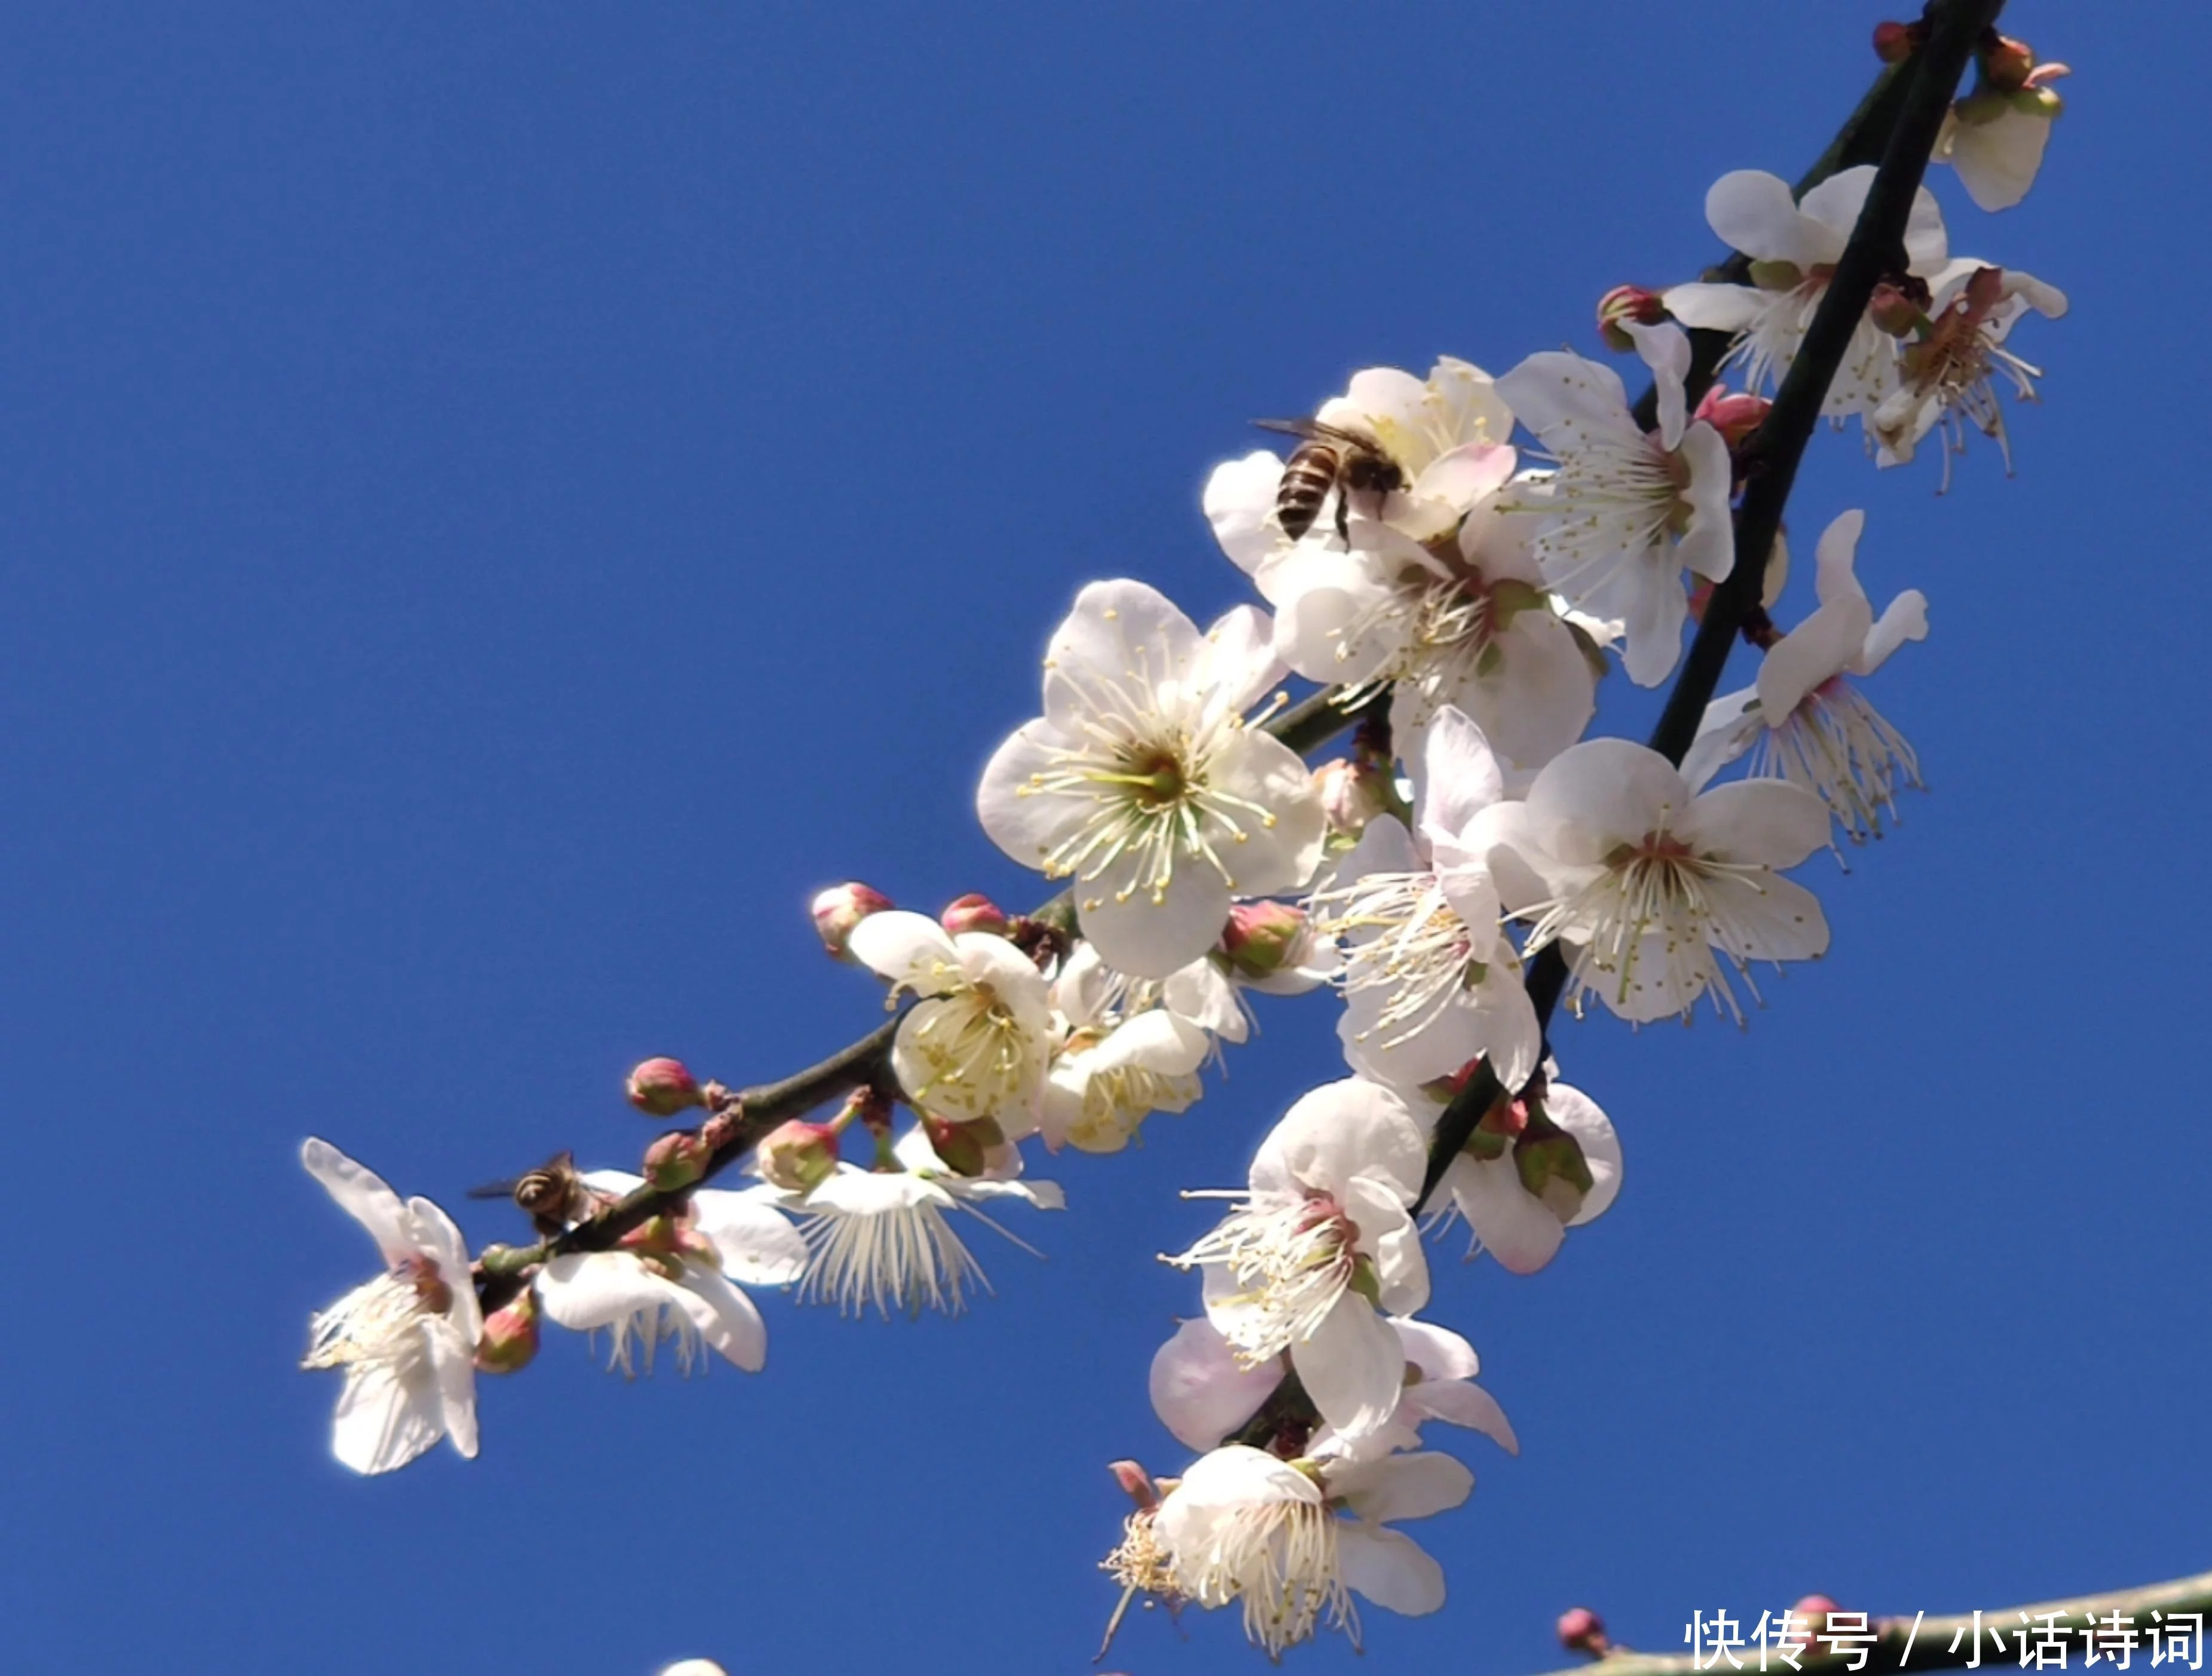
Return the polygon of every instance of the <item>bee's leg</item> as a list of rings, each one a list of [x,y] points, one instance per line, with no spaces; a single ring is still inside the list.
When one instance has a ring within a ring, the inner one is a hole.
[[[1349,551],[1348,516],[1349,491],[1340,482],[1335,490],[1336,501],[1334,517],[1335,528],[1341,542]]]

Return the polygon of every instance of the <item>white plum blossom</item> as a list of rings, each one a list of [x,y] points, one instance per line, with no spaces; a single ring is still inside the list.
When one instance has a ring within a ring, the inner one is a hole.
[[[2066,64],[2053,63],[2033,66],[2015,87],[1984,87],[1954,105],[1937,138],[1931,161],[1953,165],[1966,193],[1981,210],[1994,212],[2014,207],[2024,198],[2039,173],[2056,118],[2063,112],[2063,101],[2048,83],[2071,72]]]
[[[1855,842],[1881,833],[1883,810],[1893,816],[1899,786],[1919,785],[1917,757],[1908,742],[1868,701],[1850,678],[1871,676],[1903,643],[1926,638],[1926,598],[1916,589],[1898,595],[1877,620],[1855,573],[1855,554],[1864,513],[1853,510],[1838,516],[1821,536],[1816,556],[1817,610],[1767,648],[1754,685],[1716,699],[1709,706],[1682,769],[1692,788],[1702,788],[1720,768],[1749,751],[1752,777],[1784,779],[1820,797],[1844,832]]]
[[[1198,1100],[1203,1090],[1197,1072],[1211,1048],[1206,1032],[1164,1007],[1154,1007],[1103,1029],[1077,1029],[1052,1064],[1042,1110],[1042,1133],[1048,1147],[1055,1151],[1066,1145],[1091,1154],[1119,1152],[1137,1135],[1145,1117],[1156,1110],[1180,1114]]]
[[[1111,966],[1133,976],[1165,978],[1215,945],[1236,896],[1271,895],[1303,886],[1319,862],[1324,828],[1319,800],[1297,754],[1245,720],[1245,712],[1277,678],[1267,617],[1249,607],[1229,614],[1204,635],[1159,592],[1137,581],[1091,583],[1052,639],[1045,663],[1044,715],[1016,732],[990,760],[978,792],[977,811],[987,832],[1009,855],[1054,877],[1072,877],[1081,931]]]
[[[746,1193],[702,1188],[691,1193],[683,1213],[647,1224],[619,1249],[556,1255],[539,1272],[535,1288],[548,1316],[562,1327],[588,1333],[605,1328],[611,1334],[610,1365],[629,1375],[637,1370],[634,1341],[649,1373],[659,1342],[675,1340],[680,1369],[688,1375],[699,1362],[702,1345],[746,1372],[758,1372],[765,1363],[766,1333],[758,1309],[732,1282],[758,1285],[789,1285],[804,1273],[808,1253],[798,1232],[787,1219]],[[619,1170],[586,1171],[582,1183],[596,1193],[620,1198],[642,1185],[641,1178]]]
[[[937,921],[915,912],[888,910],[870,914],[852,929],[848,946],[854,956],[892,983],[891,999],[906,990],[921,998],[900,1021],[891,1054],[892,1069],[908,1099],[926,1114],[957,1123],[993,1118],[1009,1139],[1031,1133],[1037,1121],[1054,1036],[1046,982],[1032,960],[1003,937],[986,932],[949,933]]]
[[[1579,737],[1594,710],[1595,672],[1547,591],[1534,549],[1541,514],[1508,510],[1516,451],[1498,446],[1483,456],[1485,489],[1457,528],[1422,544],[1386,525],[1367,524],[1355,529],[1348,549],[1310,537],[1283,553],[1262,574],[1262,587],[1276,607],[1275,647],[1291,670],[1311,679],[1359,688],[1372,683],[1393,686],[1392,723],[1401,749],[1412,754],[1435,712],[1449,704],[1472,714],[1510,760],[1533,770]]]
[[[1771,392],[1791,365],[1861,213],[1877,169],[1867,164],[1840,171],[1794,201],[1787,182],[1759,170],[1738,170],[1724,175],[1708,190],[1707,221],[1718,237],[1753,260],[1753,286],[1700,282],[1674,286],[1663,293],[1663,304],[1684,325],[1735,334],[1723,367],[1739,363],[1753,392]],[[1869,412],[1893,386],[1896,343],[1869,319],[1862,318],[1830,386],[1821,411],[1834,418]],[[1923,186],[1917,193],[1904,237],[1909,273],[1925,279],[1942,269],[1948,256],[1948,234],[1935,197]]]
[[[1054,1010],[1075,1030],[1104,1030],[1157,1008],[1205,1035],[1240,1044],[1249,1034],[1250,1019],[1237,993],[1238,985],[1213,953],[1202,956],[1163,978],[1135,978],[1108,966],[1092,943],[1079,942],[1061,963],[1048,992]]]
[[[1547,1084],[1539,1103],[1544,1118],[1573,1141],[1591,1182],[1586,1192],[1559,1173],[1547,1170],[1539,1179],[1540,1191],[1531,1192],[1519,1139],[1494,1157],[1484,1158],[1462,1151],[1442,1178],[1457,1214],[1466,1221],[1480,1251],[1492,1257],[1510,1273],[1530,1274],[1545,1266],[1559,1251],[1567,1230],[1593,1221],[1611,1206],[1621,1181],[1621,1151],[1617,1134],[1604,1112],[1583,1091],[1555,1081]]]
[[[1201,1456],[1160,1502],[1152,1531],[1179,1594],[1208,1609],[1240,1603],[1248,1638],[1274,1657],[1323,1626],[1345,1629],[1358,1643],[1358,1623],[1352,1593],[1402,1615],[1421,1615],[1436,1611],[1444,1601],[1443,1576],[1434,1559],[1389,1522],[1427,1516],[1463,1503],[1474,1485],[1465,1466],[1446,1455],[1420,1453],[1356,1462],[1326,1457],[1285,1461],[1246,1445],[1228,1445]]]
[[[444,1436],[465,1459],[478,1453],[473,1362],[483,1322],[465,1241],[446,1212],[425,1198],[403,1202],[382,1179],[319,1139],[309,1139],[301,1146],[301,1164],[371,1236],[385,1264],[385,1271],[313,1316],[304,1369],[343,1369],[345,1377],[334,1418],[332,1448],[336,1459],[358,1473],[383,1473],[407,1465]]]
[[[1454,707],[1436,715],[1425,745],[1413,832],[1387,814],[1372,818],[1314,906],[1321,926],[1342,941],[1345,1010],[1338,1029],[1351,1067],[1382,1082],[1413,1085],[1451,1075],[1474,1059],[1488,1055],[1503,1084],[1517,1088],[1534,1072],[1541,1057],[1542,1029],[1522,983],[1520,959],[1502,929],[1503,908],[1485,849],[1467,841],[1482,811],[1503,797],[1502,773],[1480,728]]]
[[[1326,401],[1315,416],[1317,422],[1372,440],[1403,473],[1407,485],[1375,505],[1353,504],[1345,510],[1362,519],[1384,523],[1419,542],[1445,536],[1491,488],[1492,451],[1509,439],[1514,421],[1489,374],[1463,361],[1443,356],[1425,381],[1398,368],[1370,368],[1353,375],[1344,395]],[[1273,452],[1261,450],[1214,468],[1203,491],[1203,509],[1226,556],[1258,580],[1267,562],[1292,544],[1276,518],[1276,501],[1286,461]],[[1314,537],[1333,541],[1337,524],[1331,506],[1323,506],[1314,524]]]
[[[1722,580],[1733,565],[1732,471],[1726,441],[1712,424],[1687,416],[1685,380],[1691,360],[1687,336],[1678,326],[1626,324],[1650,370],[1658,392],[1658,430],[1648,434],[1636,422],[1621,380],[1610,368],[1565,350],[1532,355],[1499,380],[1500,390],[1558,463],[1547,483],[1523,490],[1526,504],[1547,512],[1534,549],[1546,586],[1575,609],[1623,627],[1625,666],[1638,685],[1652,686],[1665,679],[1678,659],[1687,603],[1680,573],[1686,568],[1711,581]]]
[[[1829,930],[1816,898],[1776,871],[1796,865],[1828,841],[1827,808],[1811,792],[1777,780],[1740,781],[1695,794],[1679,771],[1658,753],[1620,739],[1600,738],[1573,746],[1538,774],[1524,803],[1493,805],[1480,820],[1509,907],[1532,923],[1523,950],[1530,953],[1557,940],[1569,948],[1568,998],[1577,1009],[1591,992],[1620,1017],[1637,1023],[1690,1013],[1700,995],[1710,994],[1717,1009],[1741,1023],[1742,1011],[1719,962],[1722,956],[1742,975],[1752,960],[1810,959],[1826,951]],[[1507,850],[1526,866],[1502,864],[1498,849]]]
[[[1309,1448],[1364,1458],[1419,1446],[1419,1427],[1433,1419],[1479,1430],[1510,1453],[1518,1453],[1518,1442],[1497,1401],[1473,1382],[1480,1361],[1468,1341],[1449,1330],[1408,1318],[1391,1317],[1389,1324],[1398,1336],[1405,1363],[1403,1393],[1390,1422],[1363,1440],[1346,1441],[1324,1428],[1315,1434]],[[1247,1367],[1212,1323],[1201,1317],[1185,1321],[1154,1356],[1149,1375],[1149,1392],[1155,1412],[1176,1439],[1195,1450],[1210,1450],[1254,1417],[1279,1385],[1286,1369],[1281,1358]]]
[[[1187,1194],[1243,1201],[1213,1230],[1170,1263],[1204,1268],[1206,1315],[1249,1365],[1287,1352],[1319,1414],[1342,1433],[1360,1436],[1389,1420],[1401,1393],[1403,1357],[1382,1315],[1414,1314],[1428,1297],[1428,1273],[1409,1208],[1418,1193],[1426,1163],[1422,1137],[1401,1096],[1372,1082],[1352,1078],[1322,1086],[1301,1097],[1261,1143],[1250,1169],[1248,1191]]]
[[[1932,300],[1916,339],[1902,349],[1896,386],[1866,421],[1879,465],[1888,466],[1911,460],[1922,439],[1940,429],[1945,444],[1942,487],[1948,488],[1952,456],[1963,452],[1967,424],[1995,440],[2009,475],[2013,466],[2002,404],[1993,381],[2000,375],[2011,384],[2018,400],[2036,400],[2034,381],[2043,372],[2011,352],[2005,345],[2014,325],[2031,311],[2047,318],[2061,318],[2069,307],[2065,294],[2026,274],[1965,260],[1952,264],[1931,282]]]
[[[886,1320],[894,1310],[917,1316],[926,1309],[954,1315],[963,1311],[970,1284],[990,1290],[987,1275],[946,1218],[951,1211],[969,1214],[1016,1245],[1031,1248],[976,1207],[982,1201],[1012,1198],[1047,1211],[1064,1208],[1062,1190],[1054,1182],[958,1175],[939,1162],[921,1130],[915,1129],[893,1149],[900,1169],[869,1170],[841,1161],[830,1176],[805,1193],[787,1193],[762,1183],[745,1193],[797,1215],[808,1255],[799,1295],[802,1303],[836,1302],[841,1315],[858,1316],[872,1307]]]

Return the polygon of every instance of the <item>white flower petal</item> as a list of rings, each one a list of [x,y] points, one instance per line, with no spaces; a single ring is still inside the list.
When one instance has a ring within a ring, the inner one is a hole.
[[[1150,1367],[1149,1394],[1157,1416],[1178,1440],[1196,1451],[1209,1450],[1251,1418],[1280,1383],[1285,1371],[1279,1359],[1271,1359],[1249,1369],[1240,1367],[1230,1345],[1211,1322],[1202,1318],[1183,1321],[1176,1334],[1156,1352]]]
[[[1440,1564],[1409,1538],[1397,1531],[1354,1523],[1348,1525],[1339,1533],[1339,1563],[1345,1584],[1379,1606],[1407,1616],[1429,1615],[1440,1608],[1445,1600],[1445,1585]]]

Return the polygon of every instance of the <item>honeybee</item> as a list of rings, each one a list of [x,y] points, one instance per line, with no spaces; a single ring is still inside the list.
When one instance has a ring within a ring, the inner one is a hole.
[[[476,1199],[508,1198],[530,1218],[538,1234],[550,1238],[589,1212],[591,1197],[574,1166],[572,1151],[563,1151],[518,1179],[486,1183],[468,1190],[467,1197]]]
[[[1376,501],[1406,486],[1405,471],[1371,435],[1309,419],[1254,421],[1259,428],[1304,439],[1287,460],[1277,494],[1275,519],[1290,539],[1297,540],[1311,528],[1332,489],[1339,490],[1334,522],[1340,538],[1348,541],[1348,504],[1352,495],[1366,495]]]

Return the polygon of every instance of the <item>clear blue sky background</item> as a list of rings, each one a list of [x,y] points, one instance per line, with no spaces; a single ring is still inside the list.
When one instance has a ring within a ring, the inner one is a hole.
[[[784,1073],[876,1020],[875,986],[821,958],[803,908],[814,886],[857,874],[915,905],[1036,890],[973,828],[973,774],[1036,700],[1035,653],[1083,580],[1141,576],[1205,616],[1243,597],[1196,509],[1208,465],[1251,446],[1250,416],[1305,410],[1360,366],[1581,346],[1604,287],[1692,276],[1714,253],[1701,196],[1727,167],[1801,168],[1869,79],[1875,5],[1697,5],[15,8],[0,27],[0,902],[16,1324],[0,1390],[0,1664],[11,1670],[641,1673],[690,1652],[748,1671],[1080,1671],[1113,1598],[1094,1567],[1124,1510],[1106,1460],[1180,1460],[1145,1403],[1146,1361],[1194,1290],[1152,1260],[1204,1221],[1177,1187],[1237,1182],[1252,1140],[1300,1088],[1338,1073],[1327,1002],[1279,1006],[1205,1103],[1120,1161],[1065,1160],[1070,1213],[1022,1224],[1050,1259],[981,1246],[1000,1295],[963,1321],[860,1326],[769,1296],[769,1372],[622,1383],[563,1336],[525,1377],[483,1386],[483,1453],[362,1483],[327,1458],[331,1381],[295,1373],[308,1313],[365,1275],[370,1252],[295,1163],[311,1131],[459,1211],[473,1242],[517,1234],[512,1211],[459,1196],[559,1146],[625,1164],[650,1132],[619,1099],[628,1063],[664,1051],[735,1083]],[[2017,481],[1978,446],[1939,501],[1935,462],[1877,476],[1849,438],[1824,441],[1796,503],[1800,534],[1862,504],[1871,590],[1924,587],[1936,625],[1880,682],[1936,788],[1845,877],[1817,859],[1835,953],[1775,984],[1752,1029],[1568,1027],[1559,1048],[1625,1135],[1627,1190],[1537,1278],[1442,1260],[1433,1315],[1475,1339],[1525,1453],[1469,1443],[1476,1498],[1418,1531],[1448,1565],[1451,1604],[1421,1623],[1370,1613],[1370,1669],[1541,1670],[1557,1612],[1588,1601],[1632,1643],[1674,1645],[1692,1608],[1756,1612],[1817,1588],[1879,1612],[1990,1606],[2202,1569],[2207,1551],[2204,894],[2206,27],[2197,7],[2019,3],[2012,26],[2081,71],[2037,193],[1988,219],[1939,172],[1955,245],[2066,286],[2073,317],[2022,329],[2049,402],[2016,416]],[[1142,1676],[1258,1667],[1230,1618],[1133,1623],[1112,1663]],[[1616,676],[1601,716],[1639,733],[1650,712]]]

